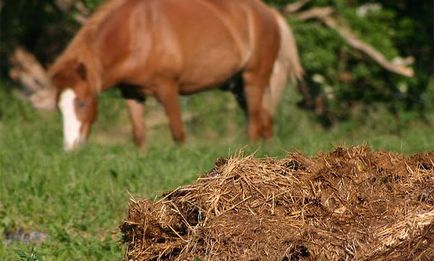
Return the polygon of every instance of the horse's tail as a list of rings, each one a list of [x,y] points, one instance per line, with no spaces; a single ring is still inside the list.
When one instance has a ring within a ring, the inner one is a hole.
[[[295,39],[288,22],[276,10],[272,10],[279,26],[280,36],[280,49],[273,67],[273,70],[270,82],[270,88],[267,89],[263,99],[263,108],[272,115],[276,112],[278,104],[280,103],[284,89],[290,80],[295,83],[302,80],[304,71],[300,63],[299,56]]]

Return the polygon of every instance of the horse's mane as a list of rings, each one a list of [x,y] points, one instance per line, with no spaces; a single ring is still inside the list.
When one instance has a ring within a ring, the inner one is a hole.
[[[68,62],[75,61],[85,64],[88,71],[89,77],[92,83],[92,87],[99,91],[100,87],[100,80],[97,75],[101,68],[99,61],[95,56],[95,52],[90,42],[93,40],[94,34],[100,25],[111,13],[129,0],[106,0],[85,23],[76,34],[63,52],[55,61],[49,70],[51,76],[52,75],[66,69],[65,66]]]

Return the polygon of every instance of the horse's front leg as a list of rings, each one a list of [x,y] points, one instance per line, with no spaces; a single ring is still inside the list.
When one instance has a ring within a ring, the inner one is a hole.
[[[168,118],[171,131],[173,139],[177,142],[181,144],[185,142],[185,135],[182,122],[179,102],[178,97],[179,88],[177,84],[173,82],[166,82],[158,85],[156,88],[155,94],[157,99],[162,105],[164,108]]]
[[[132,130],[133,140],[137,147],[141,148],[139,149],[144,149],[145,143],[145,135],[144,112],[144,103],[134,99],[126,99],[126,102],[128,111],[132,125]]]
[[[144,111],[144,102],[145,98],[143,94],[138,91],[137,87],[131,86],[121,86],[120,88],[123,97],[126,101],[127,108],[131,123],[132,123],[132,130],[133,140],[137,147],[144,150],[145,142],[145,134]]]

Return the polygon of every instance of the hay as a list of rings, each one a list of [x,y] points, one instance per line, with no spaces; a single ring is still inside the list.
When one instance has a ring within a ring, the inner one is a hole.
[[[289,154],[286,159],[278,160],[270,158],[238,157],[217,160],[215,167],[192,184],[177,189],[165,195],[157,202],[146,200],[134,200],[130,202],[127,220],[120,226],[126,246],[126,259],[143,260],[193,260],[197,258],[204,260],[345,260],[349,259],[366,260],[434,260],[434,152],[409,156],[404,156],[387,152],[374,152],[366,147],[354,147],[348,149],[338,148],[332,153],[318,155],[311,158],[297,153]]]

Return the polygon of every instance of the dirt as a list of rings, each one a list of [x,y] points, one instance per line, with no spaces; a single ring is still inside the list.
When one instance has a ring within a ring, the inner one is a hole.
[[[164,195],[156,202],[148,200],[131,200],[127,219],[120,227],[126,247],[126,259],[141,260],[219,260],[416,260],[434,260],[434,152],[406,156],[384,151],[373,151],[366,147],[347,148],[338,148],[334,151],[310,157],[297,153],[291,153],[284,159],[244,157],[240,156],[217,160],[214,167],[191,185],[184,186]]]

